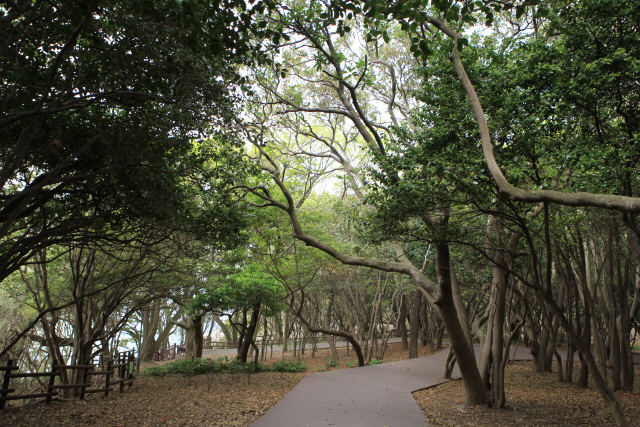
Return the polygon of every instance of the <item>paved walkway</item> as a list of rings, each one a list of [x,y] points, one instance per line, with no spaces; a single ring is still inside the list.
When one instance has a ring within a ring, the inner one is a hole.
[[[250,426],[255,427],[295,427],[306,426],[381,427],[430,426],[412,395],[413,391],[429,388],[447,381],[442,376],[448,349],[429,357],[414,359],[358,368],[310,374],[306,377],[268,412]],[[532,358],[527,348],[518,348],[516,359],[523,360]],[[453,373],[453,378],[460,378],[457,366]]]
[[[268,412],[250,426],[255,427],[310,427],[329,426],[356,427],[401,427],[430,426],[411,393],[423,389],[432,387],[447,381],[442,376],[448,348],[432,356],[365,367],[309,374]],[[516,350],[515,360],[532,360],[529,348],[519,346]],[[456,364],[452,378],[461,378]],[[564,361],[566,357],[566,350],[558,350]],[[640,364],[640,355],[634,355],[634,361]],[[481,352],[477,344],[474,349],[477,355]],[[510,354],[513,358],[513,347]]]

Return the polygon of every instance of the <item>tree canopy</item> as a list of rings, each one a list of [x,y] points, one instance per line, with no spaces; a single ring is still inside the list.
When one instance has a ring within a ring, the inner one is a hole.
[[[469,404],[505,405],[504,375],[510,343],[520,336],[531,350],[534,372],[550,371],[559,341],[566,340],[571,351],[559,376],[572,380],[574,349],[581,359],[580,385],[592,378],[619,426],[627,423],[613,389],[633,390],[632,328],[640,327],[640,206],[638,177],[640,7],[620,0],[550,1],[384,1],[374,0],[215,2],[193,0],[129,2],[75,0],[70,2],[5,2],[0,8],[0,28],[7,36],[0,48],[0,181],[0,291],[25,299],[34,311],[1,324],[21,323],[34,341],[47,342],[49,357],[65,358],[61,325],[77,331],[89,322],[101,330],[72,344],[77,361],[109,346],[105,339],[127,329],[149,359],[179,325],[186,340],[202,347],[203,324],[220,327],[244,363],[259,333],[288,341],[321,332],[348,340],[355,347],[361,365],[372,358],[374,339],[388,340],[390,324],[407,338],[407,321],[411,324],[410,358],[416,355],[417,340],[441,343],[445,328],[452,350],[446,373],[459,364]],[[108,307],[99,323],[92,307]],[[611,349],[612,370],[608,370],[606,348]],[[44,280],[48,270],[57,280]]]

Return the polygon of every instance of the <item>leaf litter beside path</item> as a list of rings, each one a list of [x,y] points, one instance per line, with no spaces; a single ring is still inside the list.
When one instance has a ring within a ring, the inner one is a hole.
[[[590,381],[588,389],[579,388],[575,383],[580,371],[580,362],[574,362],[573,383],[558,381],[557,366],[554,361],[553,373],[535,374],[531,372],[531,361],[517,362],[507,367],[505,378],[506,408],[500,409],[483,406],[472,408],[459,408],[465,397],[462,381],[453,381],[428,389],[413,393],[414,397],[432,426],[478,427],[531,426],[591,426],[595,427],[616,426],[608,408]],[[640,426],[640,395],[637,391],[640,387],[640,366],[635,366],[634,393],[615,392],[624,411],[630,426]]]
[[[310,366],[307,372],[295,373],[264,372],[251,374],[250,383],[245,373],[218,373],[184,378],[179,375],[169,375],[159,378],[139,374],[132,388],[122,394],[114,393],[106,399],[95,394],[84,401],[33,405],[10,409],[0,416],[0,426],[94,426],[98,427],[161,426],[247,426],[265,413],[308,374],[326,370],[331,354],[330,350],[319,350],[313,359],[308,349],[300,358]],[[557,383],[557,373],[533,375],[530,371],[531,362],[518,362],[506,369],[507,409],[502,410],[483,407],[460,412],[457,408],[464,400],[463,384],[458,380],[413,394],[433,426],[566,426],[583,425],[600,426],[613,425],[609,412],[593,388],[582,390],[570,383]],[[630,425],[640,425],[637,416],[640,412],[640,394],[618,393],[619,398],[627,416],[631,417]],[[408,353],[397,344],[389,344],[384,361],[406,360]],[[346,349],[340,348],[340,366],[329,369],[344,369],[346,364],[354,365],[356,361],[353,351],[347,356]],[[263,363],[268,364],[282,360],[282,353],[276,352]],[[429,356],[428,347],[419,346],[420,357]],[[290,350],[285,356],[285,360],[296,361]],[[636,391],[640,386],[640,378],[635,377]],[[579,362],[573,372],[576,378],[579,371]]]

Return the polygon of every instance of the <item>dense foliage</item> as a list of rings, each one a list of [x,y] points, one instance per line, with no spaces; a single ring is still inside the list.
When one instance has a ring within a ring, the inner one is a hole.
[[[582,362],[578,383],[586,387],[590,377],[620,426],[627,424],[612,388],[633,391],[632,330],[640,326],[640,238],[638,189],[640,9],[635,2],[604,0],[538,2],[444,1],[305,1],[209,2],[205,1],[75,2],[10,2],[0,8],[0,27],[7,40],[0,48],[0,152],[2,156],[0,212],[0,293],[29,306],[21,312],[7,302],[3,351],[44,363],[73,359],[77,363],[118,347],[123,330],[146,361],[177,336],[186,342],[187,360],[149,371],[154,375],[240,370],[272,340],[304,352],[320,332],[332,348],[326,365],[339,363],[334,339],[348,340],[362,365],[383,360],[386,342],[393,331],[403,337],[411,358],[416,356],[418,342],[440,348],[446,329],[454,357],[446,365],[459,364],[469,404],[505,405],[504,376],[509,344],[522,340],[532,350],[534,372],[549,371],[561,341],[570,347],[569,357],[557,365],[561,380],[574,379],[573,349]],[[238,350],[238,361],[200,360],[205,336],[215,331]],[[302,366],[281,365],[278,369],[298,371]]]

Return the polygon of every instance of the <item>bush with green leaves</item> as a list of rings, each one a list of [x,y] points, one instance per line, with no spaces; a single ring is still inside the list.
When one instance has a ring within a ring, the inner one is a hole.
[[[275,372],[288,372],[292,373],[303,372],[308,369],[308,365],[299,359],[295,362],[289,362],[287,361],[277,362],[271,365],[271,370]]]
[[[179,360],[162,366],[146,368],[142,373],[148,375],[155,377],[164,377],[165,375],[178,374],[187,377],[218,372],[238,373],[245,372],[249,370],[253,373],[258,372],[266,372],[270,371],[279,372],[304,372],[308,367],[305,363],[300,360],[293,362],[284,361],[275,363],[271,365],[267,365],[251,362],[247,364],[240,363],[237,359],[225,356],[214,359],[205,359]]]
[[[323,359],[325,360],[327,369],[334,367],[338,366],[337,365],[336,361],[332,358],[328,357]]]

